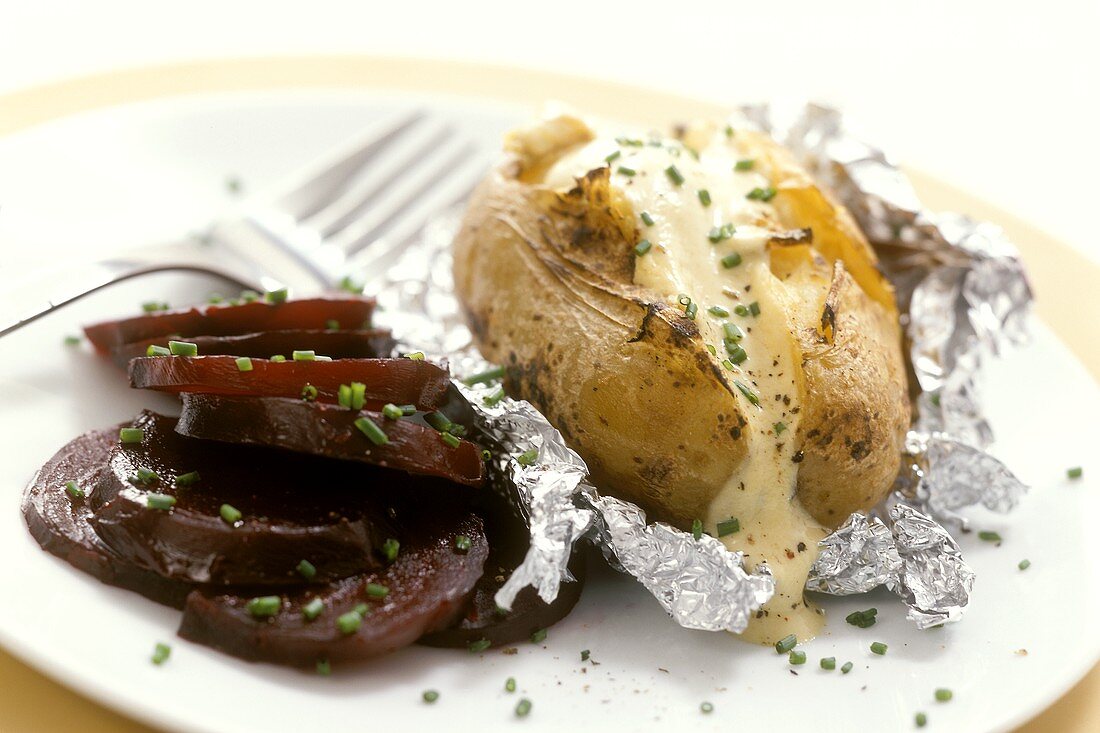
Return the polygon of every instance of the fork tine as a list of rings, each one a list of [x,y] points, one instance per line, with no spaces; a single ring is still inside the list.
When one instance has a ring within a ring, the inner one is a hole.
[[[368,163],[356,178],[349,182],[337,197],[314,214],[299,222],[313,229],[326,239],[342,229],[358,214],[382,193],[412,169],[434,149],[441,146],[454,132],[452,126],[440,120],[428,120],[419,122],[398,140],[393,142]]]
[[[355,252],[346,263],[347,272],[366,273],[373,276],[390,264],[409,241],[422,231],[432,217],[465,200],[480,181],[489,162],[487,156],[473,155],[454,168],[452,172],[434,186],[428,195],[419,198],[377,236],[371,239],[357,242]]]
[[[274,198],[273,207],[298,219],[310,216],[321,209],[375,156],[383,152],[425,116],[422,110],[413,110],[390,115],[370,125],[364,133],[329,153],[325,158],[315,163],[296,177],[299,182]]]
[[[425,208],[419,198],[433,198],[434,188],[458,166],[471,158],[476,147],[471,140],[456,139],[451,142],[432,151],[414,166],[407,169],[402,177],[392,181],[385,191],[362,216],[349,222],[343,229],[334,234],[327,240],[349,255],[355,254],[363,246],[395,223],[396,218],[413,208]]]

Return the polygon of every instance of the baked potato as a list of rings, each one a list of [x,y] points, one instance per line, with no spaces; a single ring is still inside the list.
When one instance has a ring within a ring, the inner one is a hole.
[[[505,365],[507,391],[536,405],[586,461],[598,488],[641,505],[651,517],[690,530],[696,522],[754,563],[765,559],[777,579],[777,594],[764,613],[788,623],[754,624],[762,641],[815,629],[801,592],[819,539],[854,511],[868,508],[885,496],[898,472],[903,440],[910,418],[897,309],[891,285],[878,269],[875,255],[849,213],[795,164],[792,156],[760,132],[713,123],[690,125],[671,137],[646,136],[563,113],[514,132],[505,139],[505,156],[475,192],[453,246],[456,290],[478,346],[487,358]]]

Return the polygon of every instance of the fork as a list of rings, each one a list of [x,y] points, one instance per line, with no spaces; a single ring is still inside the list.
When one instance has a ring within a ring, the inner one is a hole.
[[[157,272],[178,271],[212,275],[243,289],[272,290],[287,286],[300,294],[333,288],[344,278],[377,271],[391,262],[437,213],[466,199],[488,164],[486,151],[447,121],[415,109],[384,116],[359,135],[265,194],[246,200],[229,215],[209,225],[204,236],[126,251],[102,260],[48,273],[35,281],[21,283],[0,295],[0,318],[0,336],[4,336],[65,305],[118,282]]]

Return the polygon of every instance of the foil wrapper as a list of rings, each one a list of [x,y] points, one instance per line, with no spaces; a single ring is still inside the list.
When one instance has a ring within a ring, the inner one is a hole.
[[[897,291],[913,372],[916,418],[907,439],[905,467],[891,496],[867,515],[855,514],[823,541],[806,589],[836,595],[862,593],[883,585],[898,595],[919,628],[958,620],[966,610],[974,576],[949,531],[940,523],[965,524],[960,511],[977,503],[996,511],[1010,511],[1027,488],[985,450],[994,438],[981,409],[977,378],[985,357],[1023,339],[1031,292],[1018,256],[999,228],[952,214],[935,214],[924,210],[903,173],[881,152],[850,135],[837,111],[811,104],[782,109],[764,105],[741,108],[741,122],[769,132],[852,211],[878,253]],[[693,629],[743,631],[754,612],[774,594],[774,582],[765,565],[745,571],[740,554],[729,551],[714,537],[699,538],[661,523],[648,523],[643,511],[633,504],[602,495],[588,482],[586,465],[542,415],[527,402],[499,396],[493,386],[456,383],[477,439],[492,451],[491,482],[530,524],[531,544],[527,557],[496,595],[498,604],[508,609],[520,589],[532,585],[545,601],[555,598],[561,582],[571,580],[568,565],[574,543],[583,538],[598,545],[613,566],[634,576],[680,625]],[[419,239],[396,252],[396,261],[367,286],[379,298],[381,317],[407,346],[450,361],[455,375],[469,375],[489,366],[473,347],[452,288],[450,246],[461,212],[452,211],[434,220]]]

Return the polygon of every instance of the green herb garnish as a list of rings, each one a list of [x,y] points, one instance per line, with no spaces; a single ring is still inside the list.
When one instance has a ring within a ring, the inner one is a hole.
[[[647,226],[651,226],[654,224],[654,220],[651,215],[647,212],[642,212],[640,216],[643,222]]]
[[[144,435],[144,430],[141,428],[120,428],[120,442],[124,444],[133,444],[142,442]]]
[[[544,627],[543,629],[539,629],[532,633],[530,637],[530,641],[534,644],[539,644],[546,640],[547,636],[547,631]]]
[[[393,420],[396,420],[404,417],[404,411],[396,405],[391,403],[388,403],[382,407],[382,413],[385,418]]]
[[[646,239],[642,239],[634,248],[635,255],[640,257],[646,255],[652,248],[652,243]]]
[[[361,627],[363,618],[361,614],[354,610],[340,615],[337,619],[336,624],[341,633],[345,635],[350,635],[354,633]]]
[[[719,227],[712,228],[708,234],[708,240],[712,243],[717,243],[732,238],[735,232],[735,227],[730,222]]]
[[[363,416],[356,419],[354,422],[355,427],[361,431],[374,445],[381,446],[389,443],[389,439],[383,430],[372,420],[369,417]]]
[[[516,703],[515,714],[518,717],[525,717],[531,712],[532,705],[531,701],[525,698]]]
[[[311,621],[316,619],[324,610],[324,604],[320,597],[315,597],[303,606],[302,611],[303,617],[307,620]]]
[[[681,186],[686,180],[674,164],[665,169],[665,172],[670,181],[677,187]]]
[[[65,483],[65,490],[73,499],[82,499],[86,498],[86,494],[84,490],[80,488],[76,481],[69,481]]]
[[[329,660],[325,659],[317,660],[315,668],[316,672],[319,676],[331,676],[331,664]]]
[[[439,698],[439,692],[435,690],[425,690],[422,694],[422,698],[425,703],[430,704],[435,703]]]
[[[828,657],[820,659],[820,668],[831,671],[836,669],[836,662],[835,657]]]
[[[728,269],[738,266],[744,261],[739,252],[733,252],[725,256],[720,259],[723,268]]]
[[[712,202],[711,197],[708,190],[704,189],[700,189],[697,193],[700,203],[705,207],[709,207]]]
[[[694,519],[692,523],[692,533],[693,537],[696,541],[701,540],[703,523],[700,519]]]
[[[155,646],[153,654],[151,658],[152,663],[159,666],[169,659],[171,651],[171,647],[166,644],[157,642]]]
[[[777,654],[784,654],[790,652],[797,644],[797,638],[793,633],[784,637],[774,644]]]
[[[1073,467],[1066,470],[1066,474],[1068,479],[1078,479],[1082,477],[1083,473],[1083,467]]]
[[[242,519],[242,512],[229,504],[221,504],[219,511],[220,517],[228,524],[232,526]]]
[[[64,345],[69,346],[78,346],[81,342],[81,337],[74,335],[66,335],[63,339]]]
[[[717,523],[717,529],[718,537],[722,537],[739,532],[740,528],[739,518],[732,517],[731,518]]]
[[[298,574],[305,580],[310,581],[316,577],[317,571],[315,566],[311,562],[306,559],[302,559],[297,565],[295,569]]]
[[[873,642],[870,646],[870,651],[877,655],[884,655],[887,653],[888,647],[885,643],[879,642]]]
[[[193,357],[198,355],[198,349],[197,344],[190,342],[170,340],[168,343],[169,352],[173,355]]]
[[[191,471],[174,477],[174,482],[177,487],[188,487],[200,481],[201,477],[199,471]]]
[[[487,639],[481,639],[468,643],[468,651],[471,653],[479,653],[485,651],[491,646],[491,642]]]
[[[316,400],[319,393],[316,387],[306,382],[301,391],[301,397],[304,401],[311,402]]]
[[[777,190],[771,186],[763,188],[757,187],[752,189],[746,196],[747,199],[752,200],[758,200],[764,202],[770,201],[777,194]]]
[[[151,493],[147,495],[146,503],[148,508],[158,510],[170,510],[176,503],[176,498],[169,495],[158,493]]]
[[[271,291],[265,292],[264,299],[267,303],[274,304],[284,303],[288,297],[288,289],[284,287]]]
[[[505,683],[505,690],[510,693],[515,692],[516,688],[516,681],[514,677],[508,677]]]
[[[708,313],[716,317],[724,318],[729,316],[729,310],[721,306],[717,305],[713,305],[708,308]]]
[[[709,702],[704,702],[700,704],[700,711],[704,714],[709,714],[713,712],[714,708],[713,704]]]
[[[737,161],[734,167],[734,171],[741,171],[739,172],[749,171],[753,169],[755,162],[753,159],[743,159]]]
[[[853,663],[849,661],[842,665],[841,670],[842,674],[848,674],[853,668]]]
[[[399,541],[393,538],[389,538],[382,544],[382,551],[388,562],[393,562],[398,557],[400,546]]]
[[[877,608],[872,607],[868,609],[859,611],[855,611],[847,615],[845,619],[848,624],[862,628],[868,628],[872,626],[876,623]]]
[[[470,538],[464,535],[457,535],[454,540],[455,549],[460,553],[465,554],[471,549],[472,544]]]
[[[926,714],[922,712],[918,712],[915,716],[914,720],[916,727],[921,728],[925,727],[927,723],[927,718]]]
[[[735,380],[734,383],[737,388],[749,401],[753,405],[759,405],[759,397],[750,389],[739,381]]]
[[[238,371],[243,372],[248,372],[253,370],[253,365],[252,360],[248,357],[240,357],[235,359],[235,361]]]
[[[151,344],[146,348],[146,357],[162,357],[171,355],[171,351],[167,347]]]
[[[254,618],[265,618],[275,616],[281,608],[282,602],[280,597],[276,595],[252,598],[246,605],[246,609]]]
[[[806,663],[806,653],[800,650],[792,650],[789,654],[789,664],[794,665],[801,665]]]
[[[385,598],[389,593],[389,588],[383,584],[373,583],[368,583],[366,587],[366,593],[368,597],[378,599]]]
[[[531,448],[526,451],[517,457],[517,462],[522,466],[526,467],[534,464],[538,457],[538,448]]]
[[[316,360],[316,352],[313,350],[294,350],[292,353],[292,359],[295,361],[312,361]]]
[[[941,702],[945,702],[950,701],[953,697],[953,691],[947,688],[939,688],[935,690],[934,696],[936,701]]]
[[[623,166],[619,166],[617,169],[617,173],[626,176],[631,177],[637,174],[634,169]]]
[[[462,380],[467,385],[471,386],[477,384],[485,384],[505,377],[505,366],[498,366],[475,374]]]
[[[1018,569],[1022,571],[1028,569],[1031,564],[1030,560],[1025,559],[1018,562]]]

